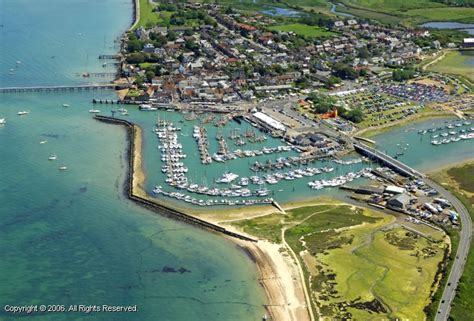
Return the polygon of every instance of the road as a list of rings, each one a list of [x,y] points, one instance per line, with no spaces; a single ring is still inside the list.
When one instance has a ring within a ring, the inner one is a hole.
[[[465,207],[459,200],[443,187],[429,179],[424,179],[425,182],[433,188],[437,190],[443,198],[447,199],[454,207],[459,214],[462,226],[459,244],[453,264],[447,280],[447,284],[443,292],[440,303],[438,307],[438,312],[435,318],[435,321],[446,321],[450,315],[451,305],[456,293],[456,288],[460,278],[463,273],[464,267],[469,251],[472,234],[472,222],[468,211]]]

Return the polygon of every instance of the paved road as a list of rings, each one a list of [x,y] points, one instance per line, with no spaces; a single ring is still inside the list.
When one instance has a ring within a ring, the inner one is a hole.
[[[462,227],[460,234],[460,240],[455,259],[448,277],[447,284],[443,292],[441,300],[438,308],[438,312],[435,318],[435,321],[446,321],[450,314],[451,305],[456,293],[455,291],[460,278],[463,273],[464,267],[469,251],[472,234],[472,222],[468,211],[460,201],[448,191],[438,184],[429,179],[425,179],[425,182],[433,188],[437,190],[443,198],[447,199],[454,207],[460,216]]]

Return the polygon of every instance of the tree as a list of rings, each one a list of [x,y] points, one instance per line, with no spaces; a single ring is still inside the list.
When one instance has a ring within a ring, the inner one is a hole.
[[[335,99],[330,96],[315,91],[311,93],[310,93],[306,99],[310,101],[314,104],[313,105],[314,112],[321,114],[322,113],[326,113],[334,109],[335,103]]]
[[[138,87],[142,87],[144,83],[144,78],[142,76],[138,75],[137,75],[134,82],[137,86]]]
[[[392,79],[396,81],[402,81],[407,80],[413,78],[415,74],[415,70],[411,69],[397,69],[392,72]]]
[[[169,41],[173,41],[177,39],[177,35],[176,32],[175,32],[171,30],[170,30],[167,35],[167,37]]]
[[[186,40],[185,44],[185,48],[187,48],[189,50],[193,51],[199,48],[199,47],[194,41],[190,40]]]
[[[128,41],[127,46],[128,53],[129,52],[138,52],[142,50],[144,46],[144,42],[136,38]]]
[[[128,58],[126,59],[129,64],[139,64],[145,62],[145,54],[140,52],[134,52],[136,53],[132,53],[126,57]]]
[[[333,66],[334,74],[339,77],[343,79],[353,79],[351,80],[358,78],[358,72],[348,65],[343,63],[338,62]]]
[[[370,57],[370,53],[367,47],[363,47],[359,49],[358,56],[361,58],[366,59]]]
[[[146,72],[145,75],[146,78],[148,82],[151,82],[154,77],[155,77],[155,73],[152,71],[150,70]]]
[[[345,118],[355,123],[359,123],[364,120],[364,115],[363,111],[359,108],[355,108],[355,109],[350,110]]]

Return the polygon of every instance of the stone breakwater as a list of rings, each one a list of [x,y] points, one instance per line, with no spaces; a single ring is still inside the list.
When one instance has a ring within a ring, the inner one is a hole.
[[[111,117],[96,115],[94,118],[99,121],[112,124],[116,124],[124,126],[127,131],[128,143],[126,155],[127,155],[128,168],[127,170],[126,181],[124,185],[125,193],[129,199],[161,215],[188,223],[209,230],[246,241],[256,242],[257,240],[248,237],[228,230],[220,226],[195,217],[185,213],[182,211],[172,207],[147,198],[139,195],[138,191],[135,190],[136,186],[134,185],[135,173],[136,170],[134,165],[137,157],[135,151],[139,147],[135,145],[135,141],[137,126],[134,124],[128,121]]]

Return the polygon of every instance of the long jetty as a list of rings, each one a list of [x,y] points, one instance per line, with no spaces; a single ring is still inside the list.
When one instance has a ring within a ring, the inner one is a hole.
[[[147,208],[161,215],[178,220],[209,230],[227,235],[232,237],[251,242],[257,242],[257,240],[251,238],[228,230],[223,227],[219,226],[185,213],[175,208],[148,199],[135,194],[133,188],[133,177],[135,154],[134,156],[135,144],[136,125],[128,121],[121,119],[105,116],[95,115],[94,118],[99,121],[107,123],[123,125],[127,128],[128,142],[128,148],[127,152],[128,160],[128,168],[127,181],[125,185],[125,192],[128,198],[142,206]]]
[[[79,91],[102,90],[116,89],[116,84],[98,84],[94,85],[89,84],[87,85],[70,85],[64,86],[66,85],[52,86],[41,86],[19,87],[0,87],[0,93],[10,93],[31,92],[47,92],[70,91]]]
[[[354,147],[356,151],[368,157],[373,160],[375,160],[385,165],[399,173],[404,176],[412,178],[423,178],[426,176],[421,173],[401,162],[382,152],[368,146],[362,143],[354,143]]]

